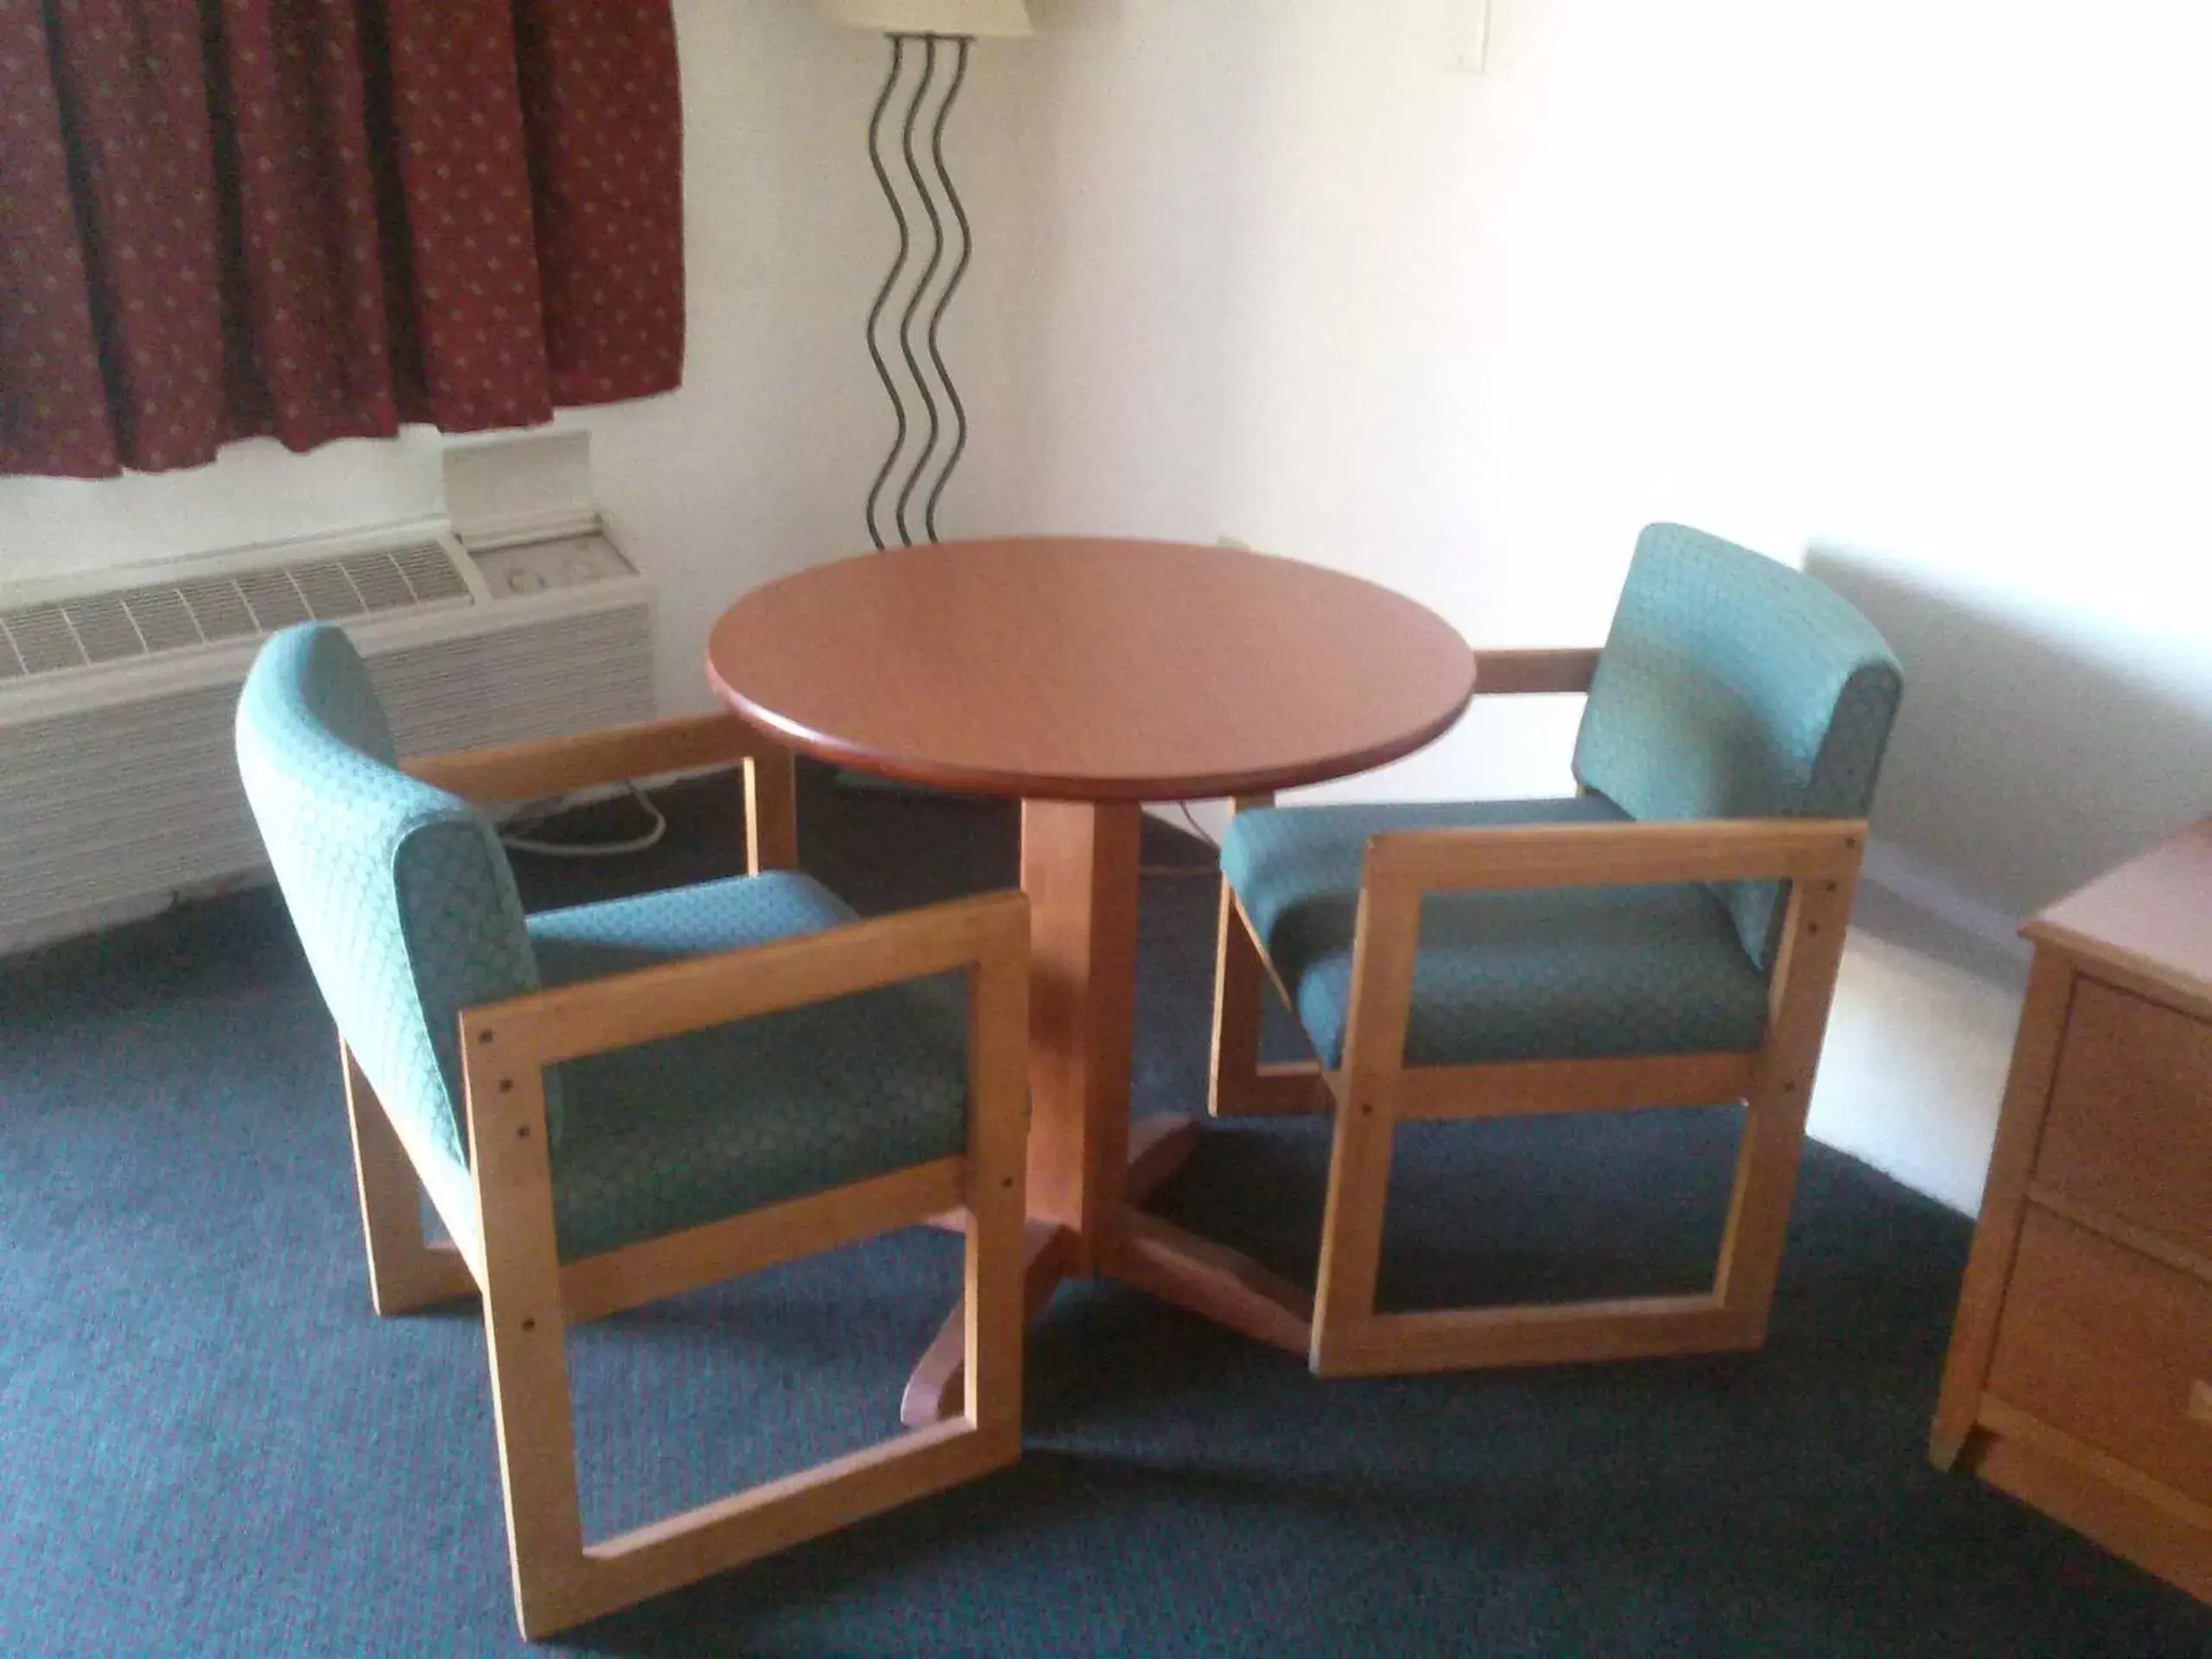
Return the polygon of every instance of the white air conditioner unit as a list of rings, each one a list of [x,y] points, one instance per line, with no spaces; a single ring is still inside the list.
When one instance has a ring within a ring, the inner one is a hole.
[[[231,729],[238,689],[263,638],[310,618],[339,621],[365,657],[403,753],[432,752],[558,734],[653,715],[652,586],[624,560],[593,517],[542,530],[525,541],[470,550],[439,520],[100,573],[95,580],[0,583],[0,953],[155,912],[179,896],[215,889],[266,868],[238,779]]]

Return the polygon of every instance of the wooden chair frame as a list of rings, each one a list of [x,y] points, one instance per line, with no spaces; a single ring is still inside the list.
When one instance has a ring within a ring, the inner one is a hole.
[[[421,780],[480,804],[533,799],[667,773],[742,764],[748,874],[797,866],[796,795],[793,758],[790,751],[733,715],[727,713],[671,718],[601,728],[590,733],[410,759],[403,768]]]
[[[1223,884],[1209,1109],[1216,1116],[1335,1110],[1336,1120],[1317,1283],[1310,1305],[1275,1289],[1276,1325],[1304,1319],[1309,1363],[1318,1375],[1383,1374],[1744,1349],[1763,1343],[1780,1264],[1815,1066],[1826,1027],[1866,835],[1864,821],[1788,819],[1507,826],[1377,834],[1367,842],[1357,907],[1344,1067],[1325,1073],[1319,1063],[1258,1065],[1259,1022],[1268,963],[1233,892]],[[1395,1128],[1404,1122],[1659,1108],[1741,1101],[1746,1111],[1714,1284],[1705,1294],[1385,1313],[1374,1302]],[[1753,1051],[1409,1068],[1403,1055],[1422,899],[1430,894],[1474,890],[1777,879],[1790,883],[1761,1047]],[[1478,693],[1586,692],[1599,653],[1594,651],[1478,652]]]
[[[1021,1405],[1022,1258],[1027,1092],[1028,920],[1026,899],[1009,892],[539,992],[462,1012],[460,1027],[476,1216],[442,1216],[454,1243],[424,1241],[415,1171],[392,1122],[341,1043],[373,1297],[380,1315],[476,1291],[482,1295],[518,1620],[532,1640],[1011,1464],[1019,1455]],[[594,1543],[582,1535],[563,1337],[567,1326],[949,1213],[963,1225],[967,1393],[963,1415]],[[968,976],[968,1140],[963,1154],[564,1264],[556,1256],[543,1085],[544,1066],[846,994],[963,968]],[[632,776],[742,759],[747,772],[748,868],[789,865],[794,856],[791,756],[730,716],[670,721],[410,763],[415,775],[480,800],[535,797]]]

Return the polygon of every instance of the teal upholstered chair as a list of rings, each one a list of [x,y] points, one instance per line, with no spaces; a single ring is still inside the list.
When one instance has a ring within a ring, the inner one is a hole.
[[[525,1636],[540,1636],[1013,1461],[1020,1437],[1027,926],[1025,900],[1012,893],[866,923],[805,875],[762,868],[791,856],[791,759],[730,716],[673,721],[421,762],[403,771],[364,664],[341,631],[308,626],[272,639],[245,686],[236,728],[245,791],[314,972],[339,1026],[374,1301],[380,1314],[480,1292],[486,1328],[518,1615]],[[951,1211],[965,1213],[968,1406],[964,1417],[612,1539],[587,1544],[580,1529],[563,1339],[564,1326]],[[526,917],[497,835],[467,800],[540,797],[628,776],[741,760],[747,768],[750,876]],[[417,1181],[451,1240],[425,1243]]]
[[[1840,598],[1799,572],[1694,530],[1656,524],[1640,537],[1608,641],[1601,651],[1478,652],[1477,693],[1587,692],[1573,770],[1581,792],[1557,799],[1239,810],[1225,836],[1211,1108],[1218,1115],[1334,1107],[1337,1116],[1319,1274],[1307,1325],[1313,1368],[1324,1374],[1446,1369],[1757,1346],[1764,1338],[1804,1126],[1878,772],[1902,690],[1897,663],[1873,629]],[[1377,1313],[1375,1287],[1395,1125],[1408,1121],[1737,1103],[1745,1106],[1742,1140],[1716,1280],[1704,1295],[1415,1313]],[[1319,1058],[1301,1066],[1257,1065],[1262,973],[1271,973]]]

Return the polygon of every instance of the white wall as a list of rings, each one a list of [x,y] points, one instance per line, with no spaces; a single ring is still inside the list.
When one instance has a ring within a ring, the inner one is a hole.
[[[864,350],[861,325],[896,238],[866,157],[866,124],[888,58],[880,37],[831,28],[806,0],[677,0],[685,113],[689,342],[684,386],[662,397],[561,416],[560,424],[591,429],[599,496],[626,550],[663,585],[658,654],[663,703],[671,709],[708,705],[700,658],[711,619],[739,593],[781,573],[867,545],[861,507],[893,421]],[[338,443],[302,458],[264,439],[227,448],[213,465],[185,473],[100,481],[0,479],[0,580],[210,550],[440,512],[440,434],[412,428],[395,442]],[[948,352],[976,417],[975,453],[944,501],[946,531],[993,525],[991,446],[1007,432],[1013,356],[995,319],[1020,297],[1001,228],[1020,220],[1002,137],[1016,118],[1008,104],[1024,45],[982,43],[948,138],[949,156],[978,226],[977,263],[945,332]]]
[[[1678,517],[1793,559],[1820,545],[1859,549],[2141,665],[2152,655],[2175,696],[2212,710],[2207,515],[2212,257],[2196,187],[2212,122],[2198,79],[2212,53],[2212,8],[2110,0],[2012,6],[1977,1],[1494,0],[1488,73],[1450,73],[1452,0],[1058,0],[1036,79],[1039,276],[1046,309],[1025,505],[1039,523],[1241,538],[1371,574],[1439,604],[1478,643],[1586,641],[1602,629],[1637,526]],[[1433,749],[1389,787],[1522,786],[1533,774],[1478,732]]]
[[[1488,73],[1452,74],[1455,0],[1058,0],[1031,96],[1039,289],[1033,443],[1008,492],[1037,524],[1243,540],[1367,574],[1437,605],[1477,644],[1580,643],[1599,637],[1638,525],[1677,518],[1814,567],[1866,605],[1906,655],[1910,690],[1877,828],[1923,889],[1991,931],[2212,802],[2212,306],[2202,167],[2212,150],[2212,7],[2137,0],[1493,0]],[[1847,973],[1815,1129],[1960,1205],[1978,1193],[2009,1024],[2010,989],[1988,979],[1977,1014],[1936,957],[1907,949]],[[1478,715],[1426,753],[1330,795],[1509,793],[1560,785],[1572,709]]]
[[[952,147],[981,233],[977,268],[949,334],[976,417],[976,446],[946,505],[949,531],[1032,527],[1241,539],[1369,575],[1439,606],[1477,644],[1588,643],[1601,635],[1637,526],[1679,518],[1811,566],[1873,613],[1905,655],[1910,688],[1877,823],[1895,873],[1986,934],[2212,802],[2212,306],[2202,165],[2212,151],[2212,4],[2126,0],[1493,0],[1488,73],[1452,73],[1459,0],[1037,0],[1043,40],[982,47]],[[629,549],[665,586],[660,672],[671,707],[701,701],[697,653],[710,617],[739,590],[861,541],[857,508],[890,428],[858,332],[892,240],[861,142],[883,48],[823,26],[803,0],[678,0],[686,92],[692,346],[681,393],[588,415],[602,497]],[[2012,995],[2001,973],[1965,985],[1921,945],[1855,958],[1840,997],[1815,1130],[1962,1206],[1978,1192]],[[197,474],[94,485],[0,480],[0,575],[247,541],[433,508],[435,436],[295,458],[250,444]],[[1329,794],[1502,794],[1560,788],[1575,709],[1561,702],[1479,710],[1431,751]]]

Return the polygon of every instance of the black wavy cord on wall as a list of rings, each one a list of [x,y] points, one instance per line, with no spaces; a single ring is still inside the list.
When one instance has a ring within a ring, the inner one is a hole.
[[[926,421],[926,434],[899,488],[889,516],[902,543],[913,542],[912,508],[922,499],[921,527],[930,540],[938,539],[937,509],[969,441],[968,414],[944,359],[940,340],[942,325],[969,268],[973,250],[972,227],[944,160],[944,138],[950,114],[966,79],[971,41],[966,37],[893,35],[891,67],[869,124],[869,158],[899,229],[899,251],[868,314],[866,344],[897,418],[897,434],[869,491],[866,516],[871,540],[878,549],[885,548],[885,510],[892,481],[915,428],[900,382],[880,340],[879,330],[914,259],[914,226],[894,186],[885,141],[885,116],[896,98],[909,40],[923,43],[922,68],[903,113],[901,154],[930,228],[929,251],[900,316],[897,343]],[[939,41],[954,48],[951,78],[931,121],[929,172],[918,156],[916,139],[925,110],[937,87]],[[958,232],[958,248],[944,285],[923,321],[924,305],[950,250],[946,223],[948,213]],[[946,411],[951,419],[950,442],[944,444]],[[924,372],[925,354],[935,377]]]
[[[869,156],[880,185],[891,208],[899,232],[899,252],[869,313],[866,334],[868,352],[894,410],[898,424],[897,436],[870,489],[867,504],[867,524],[873,545],[881,550],[887,544],[879,525],[880,502],[886,485],[906,444],[909,426],[905,404],[891,370],[877,344],[877,329],[898,283],[906,269],[911,245],[910,226],[882,156],[881,124],[904,67],[906,37],[893,35],[891,67],[869,123]]]
[[[931,154],[937,177],[960,232],[960,251],[950,276],[928,323],[927,346],[954,416],[954,435],[950,449],[925,505],[925,521],[931,540],[938,540],[937,513],[938,503],[965,450],[969,430],[966,411],[938,347],[940,327],[969,268],[973,251],[972,228],[945,162],[943,142],[948,118],[964,83],[971,41],[964,37],[957,41],[957,53],[953,80],[938,115],[931,138]]]
[[[915,139],[919,114],[935,80],[938,40],[934,35],[925,37],[924,72],[906,112],[903,130],[903,155],[906,170],[919,196],[931,228],[931,249],[920,276],[900,317],[900,347],[927,416],[928,431],[919,454],[899,497],[895,516],[901,540],[909,543],[914,539],[907,520],[908,508],[920,479],[931,462],[942,432],[938,403],[923,372],[916,346],[914,327],[925,296],[941,266],[945,247],[942,215],[916,157]]]

